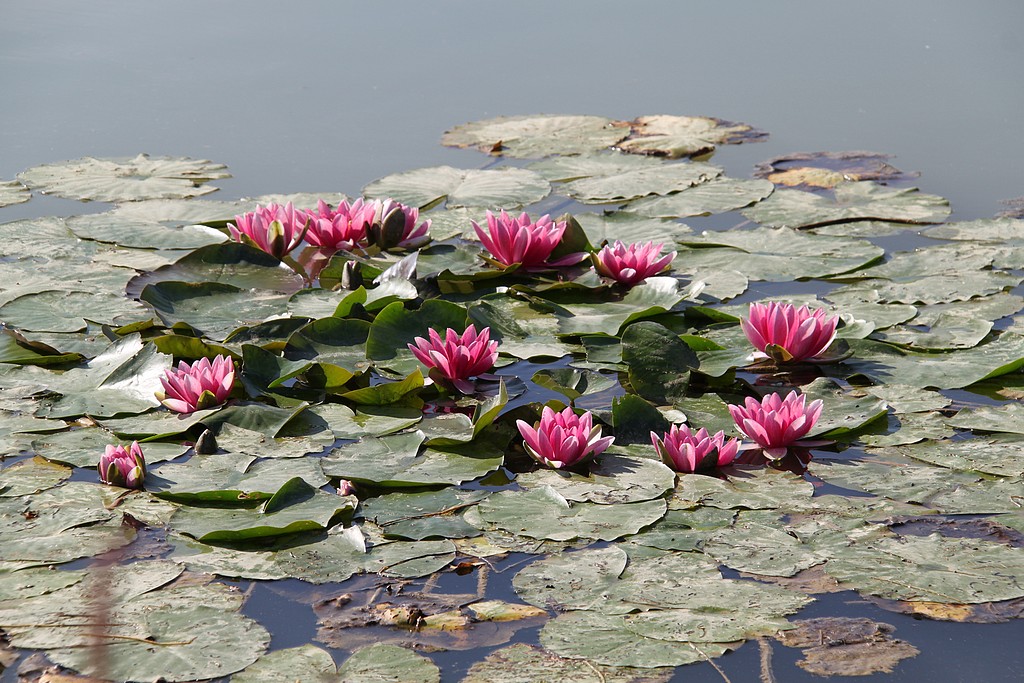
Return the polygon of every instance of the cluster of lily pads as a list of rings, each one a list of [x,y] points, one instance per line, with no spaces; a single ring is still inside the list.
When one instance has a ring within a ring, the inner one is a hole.
[[[0,204],[41,192],[116,205],[104,213],[2,223],[0,305],[0,425],[12,463],[0,471],[0,628],[14,648],[44,650],[50,662],[116,680],[188,680],[235,674],[234,680],[283,680],[359,670],[437,681],[438,668],[410,650],[377,643],[337,666],[330,654],[312,646],[267,653],[267,629],[240,612],[243,596],[215,577],[336,584],[367,573],[394,584],[468,565],[480,572],[510,552],[542,556],[516,573],[512,586],[527,606],[475,598],[425,611],[403,620],[370,589],[363,600],[317,603],[320,643],[349,650],[361,625],[391,625],[394,644],[411,647],[433,631],[440,647],[472,646],[480,622],[505,623],[505,641],[520,627],[540,625],[540,649],[503,649],[473,667],[466,681],[500,678],[506,662],[617,677],[668,676],[670,667],[716,657],[749,640],[796,627],[790,618],[821,591],[855,590],[893,609],[968,619],[978,604],[994,612],[1024,599],[1021,546],[1024,434],[1016,421],[1024,338],[1015,331],[1024,251],[1024,220],[992,219],[922,229],[935,242],[891,255],[870,240],[942,223],[949,205],[848,158],[779,160],[754,179],[732,179],[706,160],[717,146],[763,138],[749,126],[696,117],[657,116],[622,122],[587,116],[506,117],[456,127],[443,142],[533,164],[476,170],[441,167],[396,174],[370,183],[359,196],[305,194],[220,202],[199,198],[226,169],[211,162],[168,158],[88,159],[31,168],[2,190]],[[696,233],[677,219],[738,211],[753,225]],[[992,515],[1001,533],[976,538],[956,526],[958,514]],[[770,283],[778,298],[748,294],[750,282]],[[100,558],[88,569],[49,569],[81,558]],[[933,533],[904,532],[910,520]]]

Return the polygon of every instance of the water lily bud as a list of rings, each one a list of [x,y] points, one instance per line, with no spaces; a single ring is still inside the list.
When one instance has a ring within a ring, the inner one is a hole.
[[[137,441],[131,444],[130,449],[126,451],[122,445],[106,445],[104,454],[100,458],[98,467],[100,481],[106,484],[132,489],[141,489],[146,475],[146,468],[144,455]]]

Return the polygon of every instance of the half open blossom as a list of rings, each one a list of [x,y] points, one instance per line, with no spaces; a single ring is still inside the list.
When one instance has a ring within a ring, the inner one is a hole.
[[[383,249],[398,247],[404,249],[415,249],[429,241],[428,233],[431,223],[429,219],[418,225],[419,208],[405,205],[392,199],[375,202],[376,214],[370,233],[370,241]]]
[[[302,241],[310,219],[308,212],[295,209],[290,201],[287,205],[270,204],[265,207],[257,206],[255,211],[236,216],[234,224],[227,224],[233,240],[242,243],[244,234],[262,250],[280,259],[293,250]]]
[[[663,245],[650,242],[644,244],[636,243],[626,245],[617,239],[613,245],[606,245],[595,255],[595,266],[599,274],[613,279],[622,284],[634,285],[664,270],[675,259],[676,251],[662,257],[661,250]]]
[[[358,243],[365,242],[369,228],[374,222],[379,207],[376,202],[366,202],[360,198],[350,203],[343,200],[334,210],[322,200],[318,201],[317,209],[307,211],[310,221],[305,237],[307,242],[325,252],[352,251]]]
[[[741,326],[748,339],[757,349],[777,362],[800,361],[817,357],[825,351],[835,338],[839,316],[828,317],[823,309],[810,310],[806,305],[799,308],[792,305],[770,302],[766,304],[754,303],[750,304],[749,317],[741,320]]]
[[[503,210],[498,217],[487,211],[487,233],[476,222],[472,222],[476,234],[493,259],[505,266],[519,264],[527,268],[555,267],[577,263],[586,257],[581,253],[574,253],[552,261],[547,261],[562,238],[567,226],[566,222],[555,222],[546,214],[533,223],[525,212],[515,219]]]
[[[808,442],[799,442],[813,427],[820,416],[822,409],[822,400],[815,400],[806,406],[806,396],[794,392],[787,395],[784,400],[777,392],[764,397],[760,402],[751,397],[746,397],[744,406],[730,405],[729,410],[734,421],[742,433],[756,443],[769,458],[779,458],[785,456],[789,446],[812,445]]]
[[[205,357],[191,364],[181,361],[177,369],[167,369],[161,381],[164,390],[156,392],[157,399],[164,405],[175,412],[188,414],[198,410],[212,407],[225,402],[232,388],[234,380],[234,364],[229,356],[217,355],[212,363]]]
[[[417,359],[429,368],[436,368],[447,381],[465,394],[473,391],[473,384],[468,381],[469,377],[477,376],[492,369],[498,355],[498,342],[490,340],[490,328],[483,328],[478,334],[474,325],[470,325],[461,335],[451,328],[447,329],[443,339],[435,329],[429,329],[429,340],[418,336],[408,347]]]
[[[134,441],[127,452],[123,445],[106,445],[104,454],[100,458],[97,469],[102,483],[132,489],[141,489],[146,475],[146,466],[143,453],[137,441]]]
[[[517,426],[523,438],[526,450],[532,457],[543,465],[557,469],[571,467],[603,452],[613,442],[614,437],[602,437],[601,427],[592,425],[592,414],[587,412],[577,416],[570,406],[559,413],[545,405],[541,419],[534,427],[521,420],[517,420]]]
[[[737,454],[740,444],[738,438],[726,439],[722,430],[710,437],[704,427],[694,433],[685,425],[681,426],[673,425],[663,438],[658,436],[656,432],[651,431],[651,439],[656,451],[666,465],[679,472],[690,473],[703,469],[726,466],[732,463]]]

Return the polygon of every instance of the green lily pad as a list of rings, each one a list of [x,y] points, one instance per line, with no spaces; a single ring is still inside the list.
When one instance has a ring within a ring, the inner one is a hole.
[[[79,238],[114,244],[124,247],[144,249],[168,249],[172,250],[191,249],[224,242],[229,238],[225,233],[202,225],[189,225],[178,227],[172,227],[159,223],[120,218],[110,212],[72,217],[67,220],[68,227]]]
[[[543,485],[526,493],[503,491],[495,494],[478,505],[477,510],[484,525],[531,538],[566,541],[578,538],[591,538],[601,540],[612,540],[634,533],[660,519],[667,508],[663,499],[615,505],[599,505],[591,503],[572,504],[552,487]]]
[[[676,279],[669,277],[650,277],[642,284],[632,287],[620,300],[590,303],[583,302],[558,304],[567,315],[559,315],[560,334],[615,334],[626,324],[666,312],[685,300],[695,298],[701,287],[692,285],[684,286]]]
[[[347,498],[324,492],[313,487],[298,477],[287,481],[276,493],[258,508],[183,507],[171,520],[171,527],[206,543],[228,542],[232,543],[302,532],[325,530],[339,515],[353,508],[353,502]]]
[[[95,467],[104,451],[106,445],[127,444],[104,430],[97,428],[82,428],[45,435],[33,440],[32,449],[39,456],[51,462],[69,465],[76,467]],[[190,448],[186,445],[171,443],[148,443],[142,445],[147,466],[160,462],[173,459],[183,454]]]
[[[552,316],[550,311],[537,304],[502,296],[487,296],[472,304],[468,310],[469,317],[479,330],[485,327],[491,328],[491,339],[499,341],[499,352],[522,359],[545,357],[559,358],[571,354],[577,347],[557,340],[558,320]]]
[[[1024,221],[1016,218],[996,218],[950,223],[928,228],[921,233],[933,238],[976,242],[983,242],[1004,243],[1024,240]]]
[[[630,629],[626,616],[580,611],[561,615],[547,624],[541,631],[540,642],[547,650],[564,657],[589,660],[601,665],[652,668],[683,665],[721,656],[733,646],[717,643],[702,643],[698,646],[690,643],[668,641],[645,637]]]
[[[930,440],[926,442],[900,447],[894,450],[901,455],[950,469],[1009,477],[1024,477],[1024,435],[1010,434],[998,434],[985,437],[979,436],[969,440]]]
[[[633,242],[637,243],[650,242],[667,244],[671,245],[674,241],[692,233],[689,227],[676,221],[638,216],[625,211],[600,214],[588,213],[577,214],[576,218],[583,227],[591,243],[597,245],[612,243],[618,239],[626,243]]]
[[[443,336],[447,328],[455,329],[460,335],[466,328],[466,309],[456,304],[437,299],[424,301],[419,310],[409,310],[400,302],[392,303],[380,311],[370,326],[366,341],[366,356],[396,372],[406,374],[423,367],[406,347],[418,337],[427,338],[429,329],[435,329]]]
[[[528,491],[548,486],[570,502],[590,502],[602,504],[632,503],[658,498],[675,486],[675,473],[657,460],[612,454],[602,454],[587,475],[565,472],[543,468],[532,472],[521,474],[517,479],[517,483]]]
[[[864,220],[877,220],[923,224],[942,222],[950,213],[948,200],[937,196],[921,193],[915,188],[892,188],[868,181],[842,183],[835,186],[832,198],[815,193],[784,189],[778,190],[769,198],[743,211],[744,216],[767,227],[805,228],[834,223]]]
[[[218,341],[224,340],[233,332],[245,324],[257,324],[279,313],[286,307],[287,295],[272,292],[247,290],[226,284],[164,281],[146,286],[140,295],[142,300],[150,304],[169,324],[186,323]]]
[[[861,268],[881,257],[885,251],[865,241],[814,235],[783,228],[777,229],[762,228],[753,230],[709,233],[699,238],[688,238],[686,242],[691,248],[680,250],[676,260],[683,272],[690,272],[720,269],[735,269],[738,262],[742,262],[742,271],[750,280],[789,281],[794,279],[829,276]]]
[[[842,553],[830,558],[824,569],[839,581],[842,587],[891,599],[962,604],[970,604],[1015,599],[1024,596],[1024,583],[1014,569],[1024,560],[1024,549],[968,538],[948,538],[934,534],[929,536],[904,536],[897,538],[893,535],[869,536],[862,542],[850,543]],[[914,567],[914,571],[907,571],[908,566]]]
[[[140,154],[136,157],[112,158],[107,159],[87,157],[81,159],[37,166],[18,174],[18,179],[26,185],[43,193],[77,200],[116,202],[201,196],[218,189],[204,184],[210,180],[227,178],[226,166],[205,160],[200,160]]]
[[[360,683],[364,681],[400,681],[404,683],[438,683],[440,679],[440,671],[436,665],[427,658],[408,649],[393,645],[379,643],[357,650],[338,668],[338,683]]]
[[[293,683],[297,680],[321,680],[336,676],[337,670],[333,659],[329,653],[315,646],[307,645],[273,651],[261,656],[256,662],[231,678],[236,683]]]
[[[164,282],[181,283],[209,283],[229,286],[244,290],[259,289],[291,294],[304,287],[302,278],[274,257],[252,246],[235,242],[224,242],[194,249],[180,258],[173,264],[135,277],[128,284],[126,292],[129,297],[138,298],[146,286]],[[277,311],[285,310],[282,305]]]
[[[539,115],[500,117],[459,125],[445,133],[441,141],[442,145],[454,147],[474,147],[485,153],[498,154],[518,158],[536,158],[554,155],[571,155],[588,153],[610,147],[626,135],[622,128],[613,126],[613,120],[596,116]]]
[[[519,643],[494,651],[482,660],[472,665],[460,683],[489,683],[498,680],[508,683],[531,683],[538,680],[544,680],[550,683],[666,683],[672,675],[672,669],[642,669],[627,667],[612,667],[595,664],[589,661],[559,657],[535,646]]]
[[[775,186],[770,181],[754,179],[736,179],[721,177],[714,180],[696,185],[678,192],[662,196],[648,197],[631,202],[628,207],[628,211],[652,218],[673,218],[708,215],[727,212],[742,208],[763,200],[774,192]]]
[[[423,433],[419,431],[374,438],[365,438],[355,443],[340,447],[322,460],[325,474],[358,482],[393,487],[457,484],[483,476],[497,469],[503,462],[503,450],[473,443],[470,447],[446,450],[427,448],[420,452],[420,446],[425,438]]]
[[[944,350],[974,347],[984,339],[993,328],[993,323],[989,321],[952,314],[940,314],[927,332],[907,327],[895,327],[882,332],[874,333],[873,338],[890,343],[917,349],[934,350]]]
[[[770,576],[792,576],[805,569],[824,562],[827,558],[804,545],[797,539],[781,530],[757,523],[738,523],[733,526],[716,532],[708,538],[702,550],[721,563],[735,570]]]
[[[17,181],[0,181],[0,207],[8,206],[25,202],[31,198],[31,194],[26,187]]]
[[[700,361],[696,353],[677,335],[662,325],[652,321],[641,321],[628,326],[622,334],[622,358],[628,369],[628,379],[634,391],[643,397],[661,404],[668,404],[684,396],[689,384],[689,372],[698,368]]]
[[[372,182],[363,189],[364,196],[373,197],[391,197],[408,205],[426,207],[445,200],[447,208],[467,206],[487,208],[501,207],[510,209],[534,203],[544,198],[551,191],[548,181],[535,172],[518,168],[504,168],[496,170],[470,170],[458,169],[448,166],[439,166],[393,174]]]
[[[662,160],[613,152],[612,153],[587,154],[575,156],[556,156],[530,164],[528,168],[537,172],[552,182],[566,182],[589,177],[603,177],[620,174],[636,170],[654,168],[663,164]]]
[[[709,181],[721,175],[722,169],[714,165],[697,162],[687,163],[664,164],[647,168],[642,168],[604,176],[583,178],[569,182],[558,188],[559,192],[585,203],[597,203],[624,202],[652,195],[665,195],[683,190]]]
[[[0,470],[0,497],[11,497],[29,495],[57,486],[71,475],[71,469],[39,458],[34,458],[14,463]]]
[[[44,332],[76,332],[86,330],[87,321],[117,325],[144,317],[146,313],[145,307],[118,294],[103,292],[93,293],[74,291],[48,290],[15,298],[0,307],[0,317],[9,324],[22,330]]]
[[[381,528],[387,538],[399,538],[409,540],[422,540],[430,538],[465,538],[479,535],[480,531],[463,520],[462,512],[487,497],[488,492],[446,489],[436,492],[410,493],[394,493],[363,501],[360,510],[360,517],[372,521]]]
[[[898,349],[881,343],[868,340],[848,340],[855,355],[844,362],[850,368],[883,383],[894,382],[924,388],[952,389],[964,387],[979,381],[1013,372],[1024,365],[1024,336],[1004,332],[997,340],[968,349],[940,354],[927,354]]]

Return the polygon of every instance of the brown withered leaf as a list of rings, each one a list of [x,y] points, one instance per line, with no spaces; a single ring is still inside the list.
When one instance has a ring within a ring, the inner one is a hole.
[[[892,155],[860,151],[830,152],[795,153],[770,159],[755,166],[754,176],[770,180],[778,185],[830,189],[842,182],[868,180],[883,182],[906,179],[918,175],[903,172],[886,162]]]
[[[828,617],[794,621],[798,628],[782,632],[776,638],[786,646],[803,648],[805,658],[797,662],[798,666],[814,674],[824,676],[863,676],[881,672],[890,673],[900,661],[920,654],[917,648],[890,635],[896,630],[892,625],[863,618]]]
[[[915,601],[900,601],[883,599],[872,596],[864,596],[871,602],[881,608],[892,612],[924,617],[935,620],[965,623],[1004,623],[1015,619],[1024,618],[1024,598],[1004,601],[974,604],[961,604]]]
[[[815,594],[838,592],[846,589],[840,588],[838,582],[823,570],[823,565],[816,565],[800,572],[790,577],[780,577],[741,572],[741,576],[763,582],[773,584],[802,593]]]

